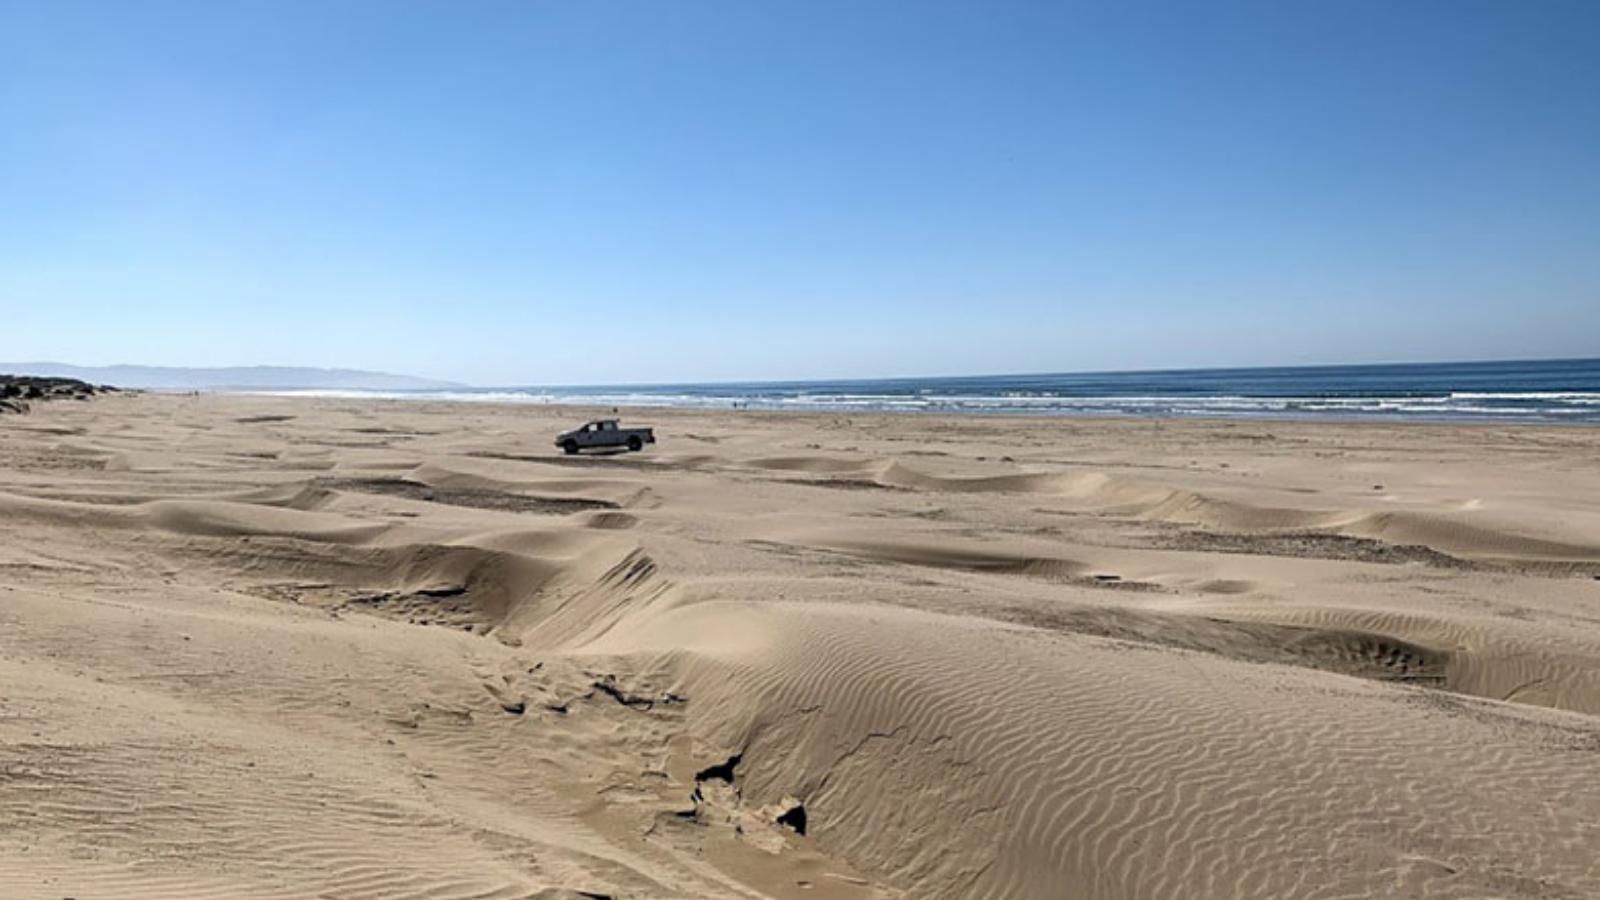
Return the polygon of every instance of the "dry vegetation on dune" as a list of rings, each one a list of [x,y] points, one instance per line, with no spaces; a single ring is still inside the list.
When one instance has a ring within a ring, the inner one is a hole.
[[[213,397],[117,396],[38,408],[0,424],[0,898],[250,898],[930,898],[934,899],[1600,897],[1600,435],[1594,429],[998,419],[686,412],[651,414],[663,443],[645,454],[560,458],[548,436],[583,413],[549,408]]]
[[[32,403],[63,399],[86,400],[98,394],[114,392],[114,388],[93,385],[74,379],[0,374],[0,414],[13,413],[28,413]]]

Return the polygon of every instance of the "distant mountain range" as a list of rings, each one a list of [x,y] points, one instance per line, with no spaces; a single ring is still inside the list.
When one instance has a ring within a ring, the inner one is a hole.
[[[46,362],[0,363],[0,373],[78,379],[86,382],[133,389],[193,391],[312,390],[436,390],[464,387],[456,383],[360,370],[265,366],[206,368],[159,367],[130,365],[88,367]]]

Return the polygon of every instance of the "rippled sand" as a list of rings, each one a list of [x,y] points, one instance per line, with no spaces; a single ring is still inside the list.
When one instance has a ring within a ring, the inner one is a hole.
[[[1600,884],[1600,429],[640,411],[628,420],[657,426],[662,443],[644,453],[563,458],[549,440],[585,413],[548,407],[129,395],[43,405],[0,421],[0,897],[14,898],[991,898],[1594,897]]]

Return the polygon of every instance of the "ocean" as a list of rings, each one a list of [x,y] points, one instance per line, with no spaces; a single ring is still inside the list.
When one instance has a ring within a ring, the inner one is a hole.
[[[406,392],[296,391],[298,395],[391,397],[604,406],[836,411],[871,411],[998,414],[1596,423],[1600,421],[1600,359],[1220,369],[798,382],[508,387]]]

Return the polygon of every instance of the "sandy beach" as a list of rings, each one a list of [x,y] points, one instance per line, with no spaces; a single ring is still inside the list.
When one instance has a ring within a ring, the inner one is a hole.
[[[563,456],[550,440],[594,411],[559,407],[212,396],[129,395],[36,404],[29,414],[0,417],[0,896],[9,900],[678,898],[979,899],[1600,897],[1600,429],[1577,427],[636,411],[624,423],[656,426],[661,443],[638,454]]]

